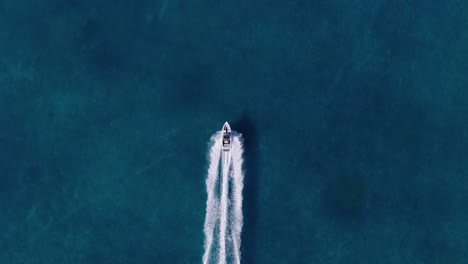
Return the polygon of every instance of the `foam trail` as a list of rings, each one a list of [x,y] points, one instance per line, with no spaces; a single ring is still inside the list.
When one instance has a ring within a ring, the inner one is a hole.
[[[233,251],[234,263],[240,263],[240,256],[241,232],[243,224],[242,205],[242,201],[243,179],[244,177],[242,169],[243,163],[243,147],[241,139],[239,136],[234,136],[232,144],[232,164],[236,164],[232,168],[231,180],[232,180],[232,212],[232,219],[231,232],[233,247]]]
[[[219,139],[221,136],[221,131],[212,136],[210,142],[211,146],[208,158],[209,160],[209,166],[206,181],[207,192],[206,213],[204,227],[204,231],[205,239],[204,248],[203,263],[205,264],[209,263],[211,250],[213,245],[214,231],[216,223],[218,216],[218,200],[216,196],[216,184],[218,176],[220,159],[221,153],[221,142]]]
[[[206,213],[204,229],[205,239],[203,261],[204,264],[215,263],[219,264],[232,263],[240,264],[240,256],[241,232],[243,223],[242,208],[243,173],[242,169],[243,161],[243,149],[241,136],[233,131],[232,136],[231,151],[227,152],[221,150],[222,140],[222,133],[219,132],[212,136],[209,157],[209,166],[206,181],[207,194]]]
[[[220,210],[220,219],[219,242],[219,250],[218,263],[226,263],[226,246],[227,246],[226,242],[228,218],[228,202],[229,196],[228,198],[229,182],[229,175],[231,156],[231,151],[227,152],[223,151],[222,153],[223,165],[222,169],[221,188],[220,193],[221,191]]]

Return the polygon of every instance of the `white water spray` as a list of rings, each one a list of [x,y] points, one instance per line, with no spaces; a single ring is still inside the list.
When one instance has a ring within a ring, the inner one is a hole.
[[[243,149],[241,135],[232,131],[231,151],[222,151],[222,133],[218,132],[211,137],[210,148],[208,157],[209,161],[209,166],[206,181],[207,195],[206,214],[204,228],[205,240],[204,247],[203,264],[209,264],[214,263],[218,264],[233,263],[240,264],[240,258],[241,232],[243,223],[242,208],[243,173],[242,169],[243,159]]]

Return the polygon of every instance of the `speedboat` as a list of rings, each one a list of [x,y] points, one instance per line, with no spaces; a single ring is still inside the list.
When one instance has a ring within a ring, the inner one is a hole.
[[[227,123],[229,122],[225,122],[222,129],[223,134],[222,143],[222,150],[225,151],[230,151],[231,149],[231,129],[229,124]]]

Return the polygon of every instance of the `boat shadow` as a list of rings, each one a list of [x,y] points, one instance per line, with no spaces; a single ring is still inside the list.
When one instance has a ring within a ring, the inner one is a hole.
[[[259,165],[258,140],[258,133],[254,123],[247,112],[244,112],[240,118],[235,122],[233,124],[233,128],[241,133],[243,137],[244,151],[244,168],[245,173],[244,184],[244,195],[243,204],[244,220],[241,241],[242,263],[255,263],[256,241],[257,220],[258,198]]]

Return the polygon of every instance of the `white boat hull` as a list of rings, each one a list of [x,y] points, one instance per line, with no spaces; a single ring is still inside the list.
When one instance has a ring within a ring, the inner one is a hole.
[[[225,151],[229,151],[231,150],[231,146],[232,138],[230,124],[229,126],[228,122],[225,122],[222,129],[223,134],[222,135],[222,150]]]

